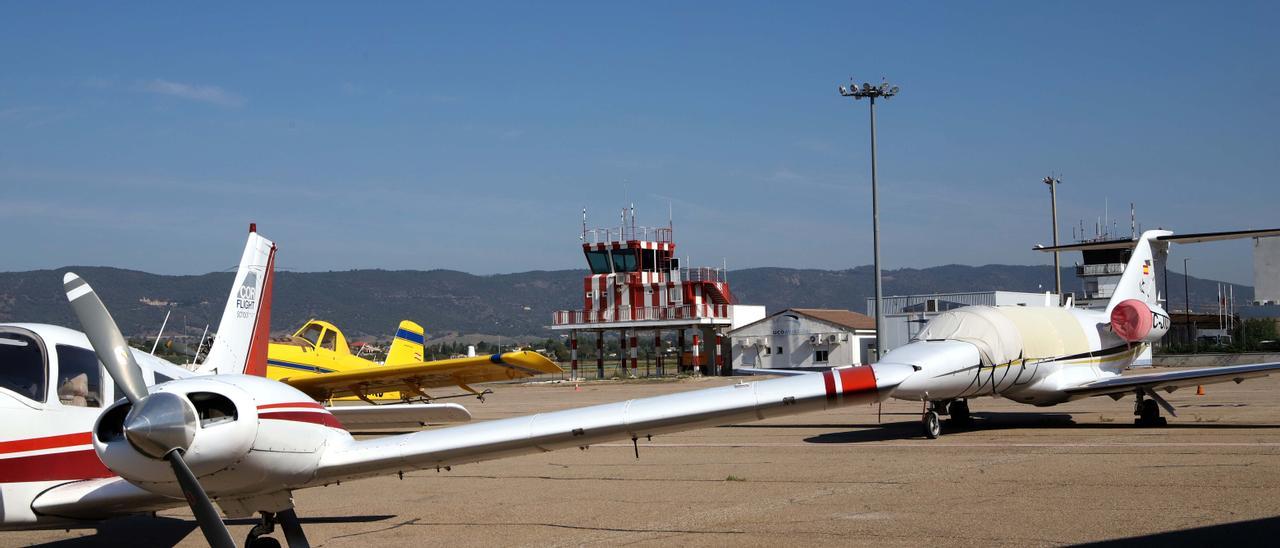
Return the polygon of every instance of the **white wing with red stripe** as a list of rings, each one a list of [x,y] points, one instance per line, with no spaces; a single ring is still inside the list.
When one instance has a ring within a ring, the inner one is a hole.
[[[410,469],[432,468],[588,445],[614,440],[647,438],[652,435],[736,423],[856,404],[867,404],[883,400],[912,371],[910,367],[893,365],[849,367],[823,372],[653,397],[595,406],[478,423],[369,440],[352,441],[348,446],[327,451],[320,461],[316,484]]]

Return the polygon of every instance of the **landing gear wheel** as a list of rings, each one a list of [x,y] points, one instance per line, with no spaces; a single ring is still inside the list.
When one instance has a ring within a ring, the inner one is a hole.
[[[971,418],[966,400],[956,400],[949,403],[948,410],[952,423],[960,425],[967,425],[971,423]]]
[[[250,540],[245,544],[246,548],[281,548],[281,544],[276,538],[263,536]]]
[[[930,410],[931,411],[926,411],[922,417],[922,422],[925,436],[929,439],[936,439],[941,434],[941,428],[938,414],[934,411]]]
[[[1160,409],[1158,403],[1152,399],[1144,399],[1138,405],[1138,409],[1137,414],[1139,418],[1134,420],[1136,425],[1145,426],[1163,426],[1167,425],[1167,418],[1160,416]]]

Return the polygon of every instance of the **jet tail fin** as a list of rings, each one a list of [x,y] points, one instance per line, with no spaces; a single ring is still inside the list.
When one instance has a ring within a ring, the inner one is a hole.
[[[1143,233],[1134,246],[1124,271],[1106,307],[1106,313],[1109,314],[1121,302],[1132,299],[1136,299],[1150,306],[1160,307],[1156,273],[1158,264],[1162,265],[1167,254],[1169,244],[1161,239],[1171,235],[1172,232],[1161,230],[1150,230]]]
[[[265,376],[266,372],[270,325],[270,314],[276,244],[256,233],[256,226],[251,224],[250,232],[234,282],[219,325],[207,356],[195,372],[206,374],[243,374]]]
[[[403,320],[399,325],[392,342],[386,360],[386,365],[397,365],[422,362],[425,356],[424,348],[425,338],[424,327],[410,320]]]

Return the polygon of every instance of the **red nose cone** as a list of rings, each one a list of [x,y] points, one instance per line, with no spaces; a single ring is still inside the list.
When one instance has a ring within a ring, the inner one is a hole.
[[[1136,299],[1128,299],[1118,304],[1111,312],[1111,330],[1122,339],[1129,342],[1133,342],[1141,340],[1151,332],[1153,325],[1153,316],[1149,307],[1141,301]]]

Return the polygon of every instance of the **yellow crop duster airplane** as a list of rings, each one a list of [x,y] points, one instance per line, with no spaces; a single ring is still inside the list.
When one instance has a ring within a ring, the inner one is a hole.
[[[424,361],[424,328],[417,323],[406,320],[400,323],[385,362],[381,364],[352,354],[345,337],[337,327],[328,322],[311,319],[285,342],[271,342],[268,349],[267,376],[285,383],[320,401],[353,396],[370,403],[374,400],[391,400],[438,399],[427,393],[427,389],[457,386],[481,398],[490,391],[480,392],[470,386],[478,383],[517,379],[545,373],[560,373],[562,369],[542,355],[531,351],[520,351],[482,356]]]

